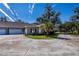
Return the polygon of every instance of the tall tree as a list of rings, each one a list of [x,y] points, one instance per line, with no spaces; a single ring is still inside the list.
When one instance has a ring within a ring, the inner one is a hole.
[[[73,10],[74,14],[74,15],[70,17],[72,18],[70,20],[73,22],[79,22],[79,7],[77,7]]]
[[[23,23],[25,22],[20,19],[18,19],[14,22]]]
[[[5,17],[0,17],[0,21],[4,21],[7,22],[7,18],[4,16]]]
[[[73,25],[72,24],[72,29],[76,29],[74,30],[78,32],[79,35],[79,7],[77,7],[73,10],[74,14],[75,15],[71,16],[70,22],[71,21]]]
[[[59,16],[61,14],[57,12],[52,8],[52,5],[48,4],[46,4],[45,11],[41,17],[37,18],[37,20],[39,23],[43,23],[45,25],[42,25],[42,27],[46,33],[46,34],[50,34],[48,33],[52,32],[54,33],[54,29],[55,25],[61,23]]]

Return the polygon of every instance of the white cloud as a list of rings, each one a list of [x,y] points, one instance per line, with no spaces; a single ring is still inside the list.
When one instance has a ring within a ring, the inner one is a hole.
[[[12,21],[14,21],[11,17],[6,14],[1,8],[0,10],[1,12]]]
[[[6,8],[10,10],[10,11],[14,16],[14,14],[10,7],[7,3],[3,3],[3,4]]]
[[[35,6],[35,2],[34,4],[33,2],[32,7],[29,3],[29,13],[32,14]]]

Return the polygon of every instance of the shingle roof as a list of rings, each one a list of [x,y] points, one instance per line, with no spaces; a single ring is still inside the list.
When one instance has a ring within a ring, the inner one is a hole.
[[[5,21],[0,21],[0,28],[19,28],[32,27],[38,27],[42,24],[36,23],[29,24],[27,23],[15,22]]]
[[[31,24],[30,24],[24,27],[39,27],[44,24],[38,23],[33,23]]]
[[[0,21],[0,27],[4,28],[2,27],[7,28],[25,28],[23,27],[28,25],[29,24],[25,23],[13,22],[8,22]]]

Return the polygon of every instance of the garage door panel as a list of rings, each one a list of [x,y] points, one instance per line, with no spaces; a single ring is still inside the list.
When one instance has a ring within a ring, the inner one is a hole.
[[[9,34],[22,34],[23,33],[22,29],[9,29]]]
[[[6,34],[6,29],[0,29],[0,35]]]

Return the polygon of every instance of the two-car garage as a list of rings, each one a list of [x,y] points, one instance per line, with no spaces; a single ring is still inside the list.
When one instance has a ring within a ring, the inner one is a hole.
[[[13,22],[6,22],[0,21],[0,35],[4,35],[13,34],[24,34],[25,30],[24,26],[25,26],[27,25],[23,23]]]
[[[8,34],[22,34],[24,33],[22,29],[8,29],[8,33],[9,32]],[[4,35],[7,34],[7,29],[0,29],[0,35]]]

